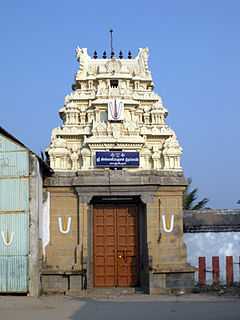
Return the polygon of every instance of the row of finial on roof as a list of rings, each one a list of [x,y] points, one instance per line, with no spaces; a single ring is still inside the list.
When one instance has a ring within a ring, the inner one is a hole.
[[[123,59],[124,58],[123,53],[121,50],[119,53],[119,59]],[[93,56],[94,59],[97,59],[98,57],[97,51],[94,51]],[[107,59],[107,55],[106,51],[104,51],[102,57],[103,59]],[[131,51],[128,51],[128,59],[132,59],[132,55]],[[110,57],[113,58],[115,57],[115,53],[116,52],[112,51]]]

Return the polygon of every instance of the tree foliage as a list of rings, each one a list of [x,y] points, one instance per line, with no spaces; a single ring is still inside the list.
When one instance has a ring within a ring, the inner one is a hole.
[[[198,197],[198,190],[199,189],[195,188],[192,190],[190,190],[191,188],[192,179],[188,177],[187,182],[188,180],[188,185],[184,193],[183,202],[183,208],[186,210],[197,210],[201,209],[206,208],[206,204],[210,201],[208,200],[210,199],[206,198],[201,199],[203,200],[197,201]]]

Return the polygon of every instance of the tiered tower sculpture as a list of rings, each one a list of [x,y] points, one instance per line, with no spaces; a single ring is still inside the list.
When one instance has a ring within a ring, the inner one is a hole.
[[[59,112],[63,126],[53,129],[50,144],[47,150],[50,160],[50,166],[56,171],[69,171],[90,170],[96,168],[96,151],[111,151],[115,150],[140,152],[140,164],[138,168],[127,170],[153,170],[182,171],[180,160],[182,150],[174,132],[165,122],[168,112],[164,105],[160,96],[155,93],[152,77],[148,65],[149,52],[147,48],[140,48],[137,56],[133,58],[123,59],[122,54],[120,58],[113,57],[109,58],[104,57],[99,59],[95,53],[95,59],[89,56],[86,48],[76,48],[76,55],[80,65],[76,74],[72,92],[65,97],[64,105]]]

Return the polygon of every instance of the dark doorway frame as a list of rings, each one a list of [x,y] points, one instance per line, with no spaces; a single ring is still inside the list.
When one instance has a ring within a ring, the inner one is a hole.
[[[139,287],[142,289],[147,290],[148,286],[148,256],[147,235],[146,206],[141,200],[140,196],[106,196],[93,196],[89,204],[88,217],[88,255],[87,268],[88,288],[94,288],[94,252],[93,243],[94,239],[93,230],[93,212],[94,206],[101,205],[110,205],[114,206],[121,205],[133,205],[133,204],[137,206],[138,222],[138,240],[139,272],[138,283],[137,287]]]

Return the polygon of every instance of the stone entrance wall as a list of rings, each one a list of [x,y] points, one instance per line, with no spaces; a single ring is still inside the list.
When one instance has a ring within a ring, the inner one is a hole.
[[[140,227],[140,233],[146,233],[146,244],[145,253],[148,258],[146,264],[142,266],[142,278],[148,281],[142,281],[142,285],[147,292],[154,293],[165,292],[175,288],[184,287],[191,287],[194,269],[187,265],[186,258],[186,250],[183,239],[182,195],[186,184],[183,173],[165,173],[149,171],[135,172],[104,170],[88,171],[77,174],[58,174],[45,180],[45,186],[51,195],[50,206],[50,242],[46,250],[45,264],[43,270],[43,290],[51,290],[51,277],[67,278],[63,283],[64,290],[80,289],[84,287],[92,288],[92,201],[94,197],[138,197],[145,212],[145,221]],[[83,278],[77,278],[76,275]],[[78,281],[78,286],[75,281]]]

